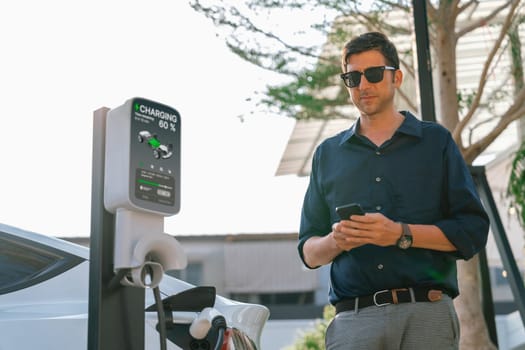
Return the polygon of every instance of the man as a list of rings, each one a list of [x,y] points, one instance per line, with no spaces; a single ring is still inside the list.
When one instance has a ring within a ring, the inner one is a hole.
[[[452,301],[458,294],[456,259],[469,259],[486,245],[489,222],[478,196],[468,169],[449,132],[439,124],[419,121],[408,111],[398,112],[394,105],[394,96],[403,79],[396,48],[382,33],[372,32],[357,37],[346,44],[342,54],[342,78],[361,117],[349,129],[324,141],[315,151],[309,185],[303,203],[298,249],[305,266],[312,268],[331,263],[331,278],[329,300],[336,308],[336,316],[326,331],[327,350],[352,349],[458,349],[459,325]],[[360,204],[366,214],[339,218],[335,208],[352,202]]]

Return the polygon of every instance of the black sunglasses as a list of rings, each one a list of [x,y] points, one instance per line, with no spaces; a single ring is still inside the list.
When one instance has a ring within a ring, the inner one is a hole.
[[[383,80],[385,70],[389,70],[394,71],[398,69],[390,66],[378,66],[376,67],[370,67],[364,70],[364,72],[357,71],[353,71],[341,74],[340,76],[346,86],[350,88],[354,88],[360,85],[362,74],[366,77],[367,81],[371,83],[377,83]]]

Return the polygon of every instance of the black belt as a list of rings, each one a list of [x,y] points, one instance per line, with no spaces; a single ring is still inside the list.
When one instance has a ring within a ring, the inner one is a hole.
[[[429,287],[413,287],[409,288],[389,289],[376,292],[374,294],[360,297],[345,299],[335,304],[336,310],[336,314],[345,311],[356,310],[370,306],[383,306],[393,304],[415,302],[432,302],[441,300],[443,292],[437,289]]]

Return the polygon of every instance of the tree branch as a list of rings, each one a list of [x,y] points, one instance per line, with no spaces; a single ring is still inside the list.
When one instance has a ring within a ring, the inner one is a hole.
[[[458,39],[463,36],[472,31],[488,23],[493,19],[503,10],[507,8],[509,4],[513,2],[513,0],[508,0],[507,2],[503,4],[499,7],[494,10],[493,12],[486,16],[478,19],[470,24],[459,31],[458,31],[456,35]],[[518,1],[517,0],[515,5],[516,5],[520,2]]]
[[[457,15],[461,14],[461,13],[470,8],[470,7],[474,5],[476,8],[479,4],[479,0],[470,0],[462,6],[458,7],[457,11]]]
[[[486,85],[487,81],[486,77],[493,60],[507,32],[511,25],[515,10],[520,1],[515,1],[508,13],[502,26],[498,37],[493,46],[488,56],[483,68],[479,81],[477,92],[468,112],[458,123],[454,129],[453,133],[454,139],[458,140],[466,125],[469,123],[478,107]]]
[[[239,20],[239,22],[235,22],[231,20],[227,19],[224,8],[219,8],[205,7],[197,0],[195,2],[189,5],[196,11],[204,13],[206,17],[210,18],[215,24],[226,26],[236,31],[239,27],[273,40],[292,52],[298,53],[307,57],[318,58],[318,54],[315,54],[316,48],[315,46],[309,47],[304,47],[292,45],[270,32],[264,30],[255,25],[248,17],[244,15],[234,6],[230,6],[231,15]]]
[[[430,22],[436,21],[437,11],[436,9],[430,0],[426,0],[427,17]]]
[[[465,148],[463,152],[462,152],[465,159],[469,164],[493,142],[508,126],[509,124],[525,115],[525,103],[522,102],[525,98],[525,89],[522,89],[515,97],[513,105],[503,114],[495,127],[486,135],[477,142]]]

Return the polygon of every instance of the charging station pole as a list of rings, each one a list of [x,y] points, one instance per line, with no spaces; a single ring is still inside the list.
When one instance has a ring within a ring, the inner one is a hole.
[[[93,135],[92,192],[88,327],[88,350],[139,350],[145,348],[145,288],[154,289],[156,297],[160,294],[158,288],[165,271],[186,268],[187,258],[179,242],[173,237],[164,232],[164,217],[178,213],[180,206],[180,115],[174,108],[142,98],[137,97],[128,100],[122,105],[113,109],[101,108],[94,112]]]
[[[141,288],[127,287],[119,284],[115,287],[109,285],[115,275],[113,270],[114,242],[115,231],[114,226],[115,216],[106,210],[104,206],[104,179],[106,116],[109,110],[108,108],[100,108],[94,112],[93,129],[91,228],[90,247],[89,298],[88,333],[87,350],[125,350],[144,349],[144,319],[145,290]]]

